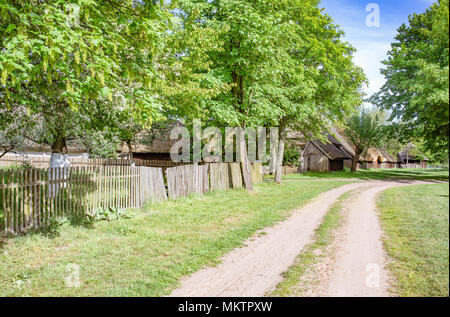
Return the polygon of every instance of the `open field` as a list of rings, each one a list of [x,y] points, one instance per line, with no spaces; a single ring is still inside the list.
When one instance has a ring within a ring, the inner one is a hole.
[[[312,182],[289,182],[279,185],[269,182],[259,185],[253,194],[242,190],[231,190],[162,203],[133,211],[130,218],[122,218],[118,220],[97,222],[91,225],[66,222],[51,232],[42,232],[1,241],[0,252],[0,296],[157,296],[168,294],[177,284],[180,277],[196,271],[206,264],[213,264],[224,254],[239,246],[256,231],[282,220],[294,209],[304,204],[320,193],[347,183],[342,181]],[[66,287],[64,279],[73,277],[79,267],[80,287]]]
[[[355,172],[346,171],[326,172],[310,172],[299,174],[290,174],[283,177],[286,179],[297,179],[301,180],[314,179],[330,179],[334,178],[351,179],[379,180],[388,179],[403,179],[426,180],[433,180],[448,181],[449,177],[449,168],[443,168],[441,169],[378,169],[358,170]]]
[[[394,291],[401,296],[449,296],[449,184],[433,184],[431,185],[419,185],[390,189],[383,193],[378,200],[383,228],[386,232],[385,245],[387,251],[393,260],[389,267],[397,280]]]

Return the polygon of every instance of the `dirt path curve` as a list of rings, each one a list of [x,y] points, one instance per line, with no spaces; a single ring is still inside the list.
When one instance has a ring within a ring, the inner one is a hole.
[[[171,296],[185,296],[189,297],[210,296],[230,296],[234,297],[251,296],[263,296],[275,287],[282,279],[281,274],[286,271],[306,244],[310,242],[315,230],[328,210],[341,195],[351,190],[373,185],[373,182],[364,182],[344,185],[338,188],[323,193],[307,205],[293,213],[288,219],[269,228],[264,229],[265,235],[255,236],[246,241],[245,247],[235,249],[226,255],[218,266],[205,268],[182,280],[181,286],[172,292]]]
[[[334,262],[331,266],[332,270],[329,275],[323,296],[351,297],[355,296],[364,297],[390,296],[389,289],[389,274],[385,267],[387,263],[382,241],[383,232],[378,218],[376,206],[376,197],[380,192],[393,187],[408,185],[430,183],[421,181],[399,181],[395,182],[379,182],[375,185],[363,189],[358,193],[357,197],[346,204],[346,217],[344,226],[338,235],[337,248]]]

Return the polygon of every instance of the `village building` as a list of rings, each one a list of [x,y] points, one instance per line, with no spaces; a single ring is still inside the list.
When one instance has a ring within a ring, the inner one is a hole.
[[[371,168],[397,168],[397,159],[386,151],[387,150],[372,147],[367,150],[364,154],[360,156],[357,167],[358,168],[366,169]]]
[[[24,144],[18,151],[14,149],[4,155],[3,160],[13,159],[24,160],[36,158],[50,158],[52,154],[51,146],[37,143],[27,139]],[[63,149],[63,154],[67,155],[68,158],[83,159],[89,158],[89,154],[86,148],[79,141],[73,140],[68,141]]]
[[[327,132],[326,135],[326,142],[319,140],[312,140],[307,143],[301,155],[301,172],[316,172],[339,171],[344,169],[344,167],[351,168],[352,154],[337,137]]]
[[[429,160],[424,154],[420,152],[414,144],[411,143],[406,146],[397,154],[398,160],[398,168],[426,168]]]

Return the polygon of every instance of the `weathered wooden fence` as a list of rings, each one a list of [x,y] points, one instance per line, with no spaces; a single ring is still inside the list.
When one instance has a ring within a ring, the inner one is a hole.
[[[187,196],[193,193],[202,194],[206,193],[209,189],[209,184],[208,175],[209,165],[203,165],[193,164],[191,165],[187,165],[169,168],[166,170],[167,186],[167,190],[169,198],[174,199]]]
[[[139,207],[147,201],[162,201],[168,198],[174,199],[187,196],[193,193],[203,194],[211,190],[225,190],[231,188],[241,188],[243,183],[240,163],[214,163],[203,165],[192,164],[174,167],[166,169],[167,191],[162,168],[122,166],[95,166],[39,169],[33,168],[0,170],[0,230],[8,233],[17,234],[26,233],[32,229],[48,226],[53,219],[63,216],[93,215],[100,209],[117,208],[122,209]],[[257,162],[252,164],[252,178],[255,184],[263,181],[262,164]]]
[[[67,215],[92,215],[100,208],[132,208],[141,206],[143,202],[150,200],[162,200],[167,199],[161,168],[121,166],[91,166],[83,167],[36,169],[35,168],[0,170],[0,223],[6,233],[25,233],[32,229],[48,225],[52,219]]]
[[[200,165],[195,164],[168,168],[166,174],[168,189],[168,197],[174,199],[187,196],[193,193],[202,194],[208,191],[225,190],[232,188],[243,188],[243,183],[242,172],[240,163],[210,163],[212,164]],[[251,163],[252,169],[252,179],[255,184],[259,183],[263,181],[262,164],[258,162]]]
[[[300,173],[299,168],[298,166],[283,166],[282,169],[282,173],[283,175],[287,175],[296,173]],[[268,166],[263,166],[263,171],[265,175],[271,174],[270,167]]]

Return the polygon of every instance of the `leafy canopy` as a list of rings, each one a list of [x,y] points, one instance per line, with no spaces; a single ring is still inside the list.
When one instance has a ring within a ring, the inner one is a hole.
[[[392,126],[405,141],[413,139],[423,139],[425,147],[433,152],[445,152],[449,145],[449,0],[440,0],[423,13],[410,16],[408,25],[403,24],[399,29],[387,59],[384,63],[385,67],[382,71],[387,81],[380,91],[370,99],[383,109],[392,110],[391,120],[395,120]]]
[[[369,110],[363,107],[361,107],[358,112],[349,117],[345,127],[344,132],[349,142],[351,142],[355,149],[356,154],[364,154],[369,148],[378,146],[381,142],[385,126],[384,124],[385,120],[385,115],[378,110]],[[356,158],[359,155],[355,155]]]
[[[125,102],[121,104],[121,111],[126,110],[138,121],[149,124],[158,114],[162,104],[157,92],[164,83],[163,77],[158,71],[155,60],[162,48],[163,39],[171,25],[170,15],[163,4],[156,4],[152,1],[122,1],[112,0],[104,1],[80,0],[72,3],[67,1],[9,0],[0,2],[0,85],[0,103],[3,108],[23,108],[31,115],[39,115],[47,128],[49,142],[56,138],[66,138],[78,130],[86,131],[90,129],[101,130],[108,124],[108,113],[116,110],[110,105],[114,97],[125,98]]]

